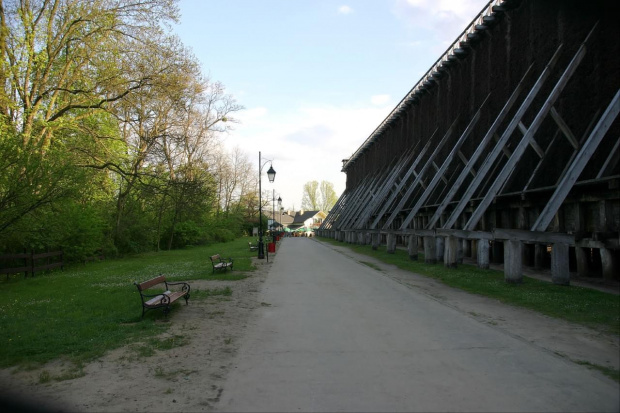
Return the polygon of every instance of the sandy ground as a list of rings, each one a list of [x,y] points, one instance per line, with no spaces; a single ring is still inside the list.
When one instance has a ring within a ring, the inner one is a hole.
[[[138,354],[134,345],[118,349],[85,366],[82,377],[61,381],[39,382],[43,370],[55,377],[71,371],[72,366],[61,362],[51,363],[35,371],[0,370],[0,381],[4,389],[36,406],[45,406],[52,411],[82,411],[89,412],[216,411],[228,371],[232,370],[241,339],[248,325],[256,321],[254,309],[270,304],[261,302],[260,290],[277,256],[270,255],[270,262],[256,260],[257,271],[244,280],[229,282],[201,280],[191,282],[192,288],[219,288],[230,286],[233,291],[231,298],[217,296],[199,300],[190,300],[190,305],[177,307],[170,315],[170,336],[183,336],[184,345],[167,350],[157,351],[154,355],[146,357]],[[372,264],[380,273],[462,312],[479,321],[543,349],[565,357],[576,362],[589,363],[616,369],[620,368],[620,341],[618,337],[525,310],[505,305],[495,300],[466,293],[448,287],[430,279],[405,272],[339,246],[334,248],[343,254],[359,261]]]

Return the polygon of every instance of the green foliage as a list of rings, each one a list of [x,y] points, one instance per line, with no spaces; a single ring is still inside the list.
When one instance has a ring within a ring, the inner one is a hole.
[[[4,71],[0,91],[0,253],[63,248],[67,262],[77,262],[102,250],[107,257],[230,240],[239,235],[241,218],[247,211],[241,209],[224,220],[216,219],[219,201],[212,163],[215,135],[226,131],[233,122],[232,114],[241,108],[220,84],[202,76],[199,64],[177,39],[168,33],[164,26],[178,16],[175,0],[153,0],[145,2],[131,2],[120,8],[112,1],[91,2],[67,1],[50,8],[39,2],[10,3],[3,11],[0,27],[3,57],[12,56],[11,65],[20,69]],[[7,68],[9,61],[0,61],[1,66]]]

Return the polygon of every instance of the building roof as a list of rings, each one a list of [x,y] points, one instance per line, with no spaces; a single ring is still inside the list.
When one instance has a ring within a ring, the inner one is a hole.
[[[302,224],[307,220],[312,218],[319,214],[322,215],[321,218],[325,218],[325,214],[321,211],[305,211],[303,210],[296,213],[293,222],[295,224]]]

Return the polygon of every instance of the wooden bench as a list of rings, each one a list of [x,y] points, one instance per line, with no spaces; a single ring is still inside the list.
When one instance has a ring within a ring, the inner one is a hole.
[[[210,258],[212,265],[214,274],[216,270],[225,271],[229,268],[233,271],[233,262],[232,258],[224,259],[222,259],[220,255],[216,254],[217,255],[210,256]]]
[[[134,282],[139,291],[142,303],[142,318],[146,311],[150,309],[162,308],[166,317],[169,312],[171,304],[182,297],[186,300],[186,306],[190,297],[190,284],[183,282],[167,282],[165,276],[161,275],[150,280],[140,283]],[[164,292],[153,294],[144,294],[148,290],[158,286],[164,289]],[[179,286],[180,284],[182,290],[172,291],[170,290],[170,286]]]
[[[249,241],[249,247],[250,251],[254,251],[258,250],[258,246],[256,245],[252,245],[251,241],[250,243]]]

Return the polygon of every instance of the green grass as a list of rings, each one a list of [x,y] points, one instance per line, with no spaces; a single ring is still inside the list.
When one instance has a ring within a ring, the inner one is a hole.
[[[46,362],[64,357],[76,364],[99,357],[107,351],[133,342],[146,341],[150,347],[165,348],[167,343],[148,340],[166,332],[170,325],[160,310],[150,310],[141,320],[141,300],[133,281],[141,282],[161,274],[171,281],[187,281],[203,279],[236,280],[249,276],[245,272],[253,270],[250,257],[256,254],[248,250],[246,237],[231,242],[187,249],[143,254],[125,259],[96,262],[87,265],[77,264],[63,270],[39,275],[35,277],[11,276],[8,281],[3,276],[0,282],[0,368],[15,366],[23,368],[34,368]],[[209,256],[218,253],[234,259],[234,272],[213,275]],[[198,299],[214,295],[231,295],[232,289],[192,291],[192,297]],[[183,310],[177,301],[167,320],[173,322],[175,311]],[[44,374],[42,380],[47,380]]]
[[[573,322],[617,335],[620,334],[620,296],[595,290],[576,286],[561,286],[525,276],[521,285],[505,283],[503,272],[494,270],[483,270],[473,265],[461,265],[457,268],[447,268],[441,264],[425,264],[422,255],[419,261],[411,261],[406,251],[397,249],[394,254],[388,254],[384,248],[374,251],[370,245],[360,245],[346,244],[326,238],[320,238],[322,241],[349,248],[354,251],[374,258],[402,269],[439,280],[447,285],[473,293],[497,299],[505,303],[530,309],[549,316]]]

